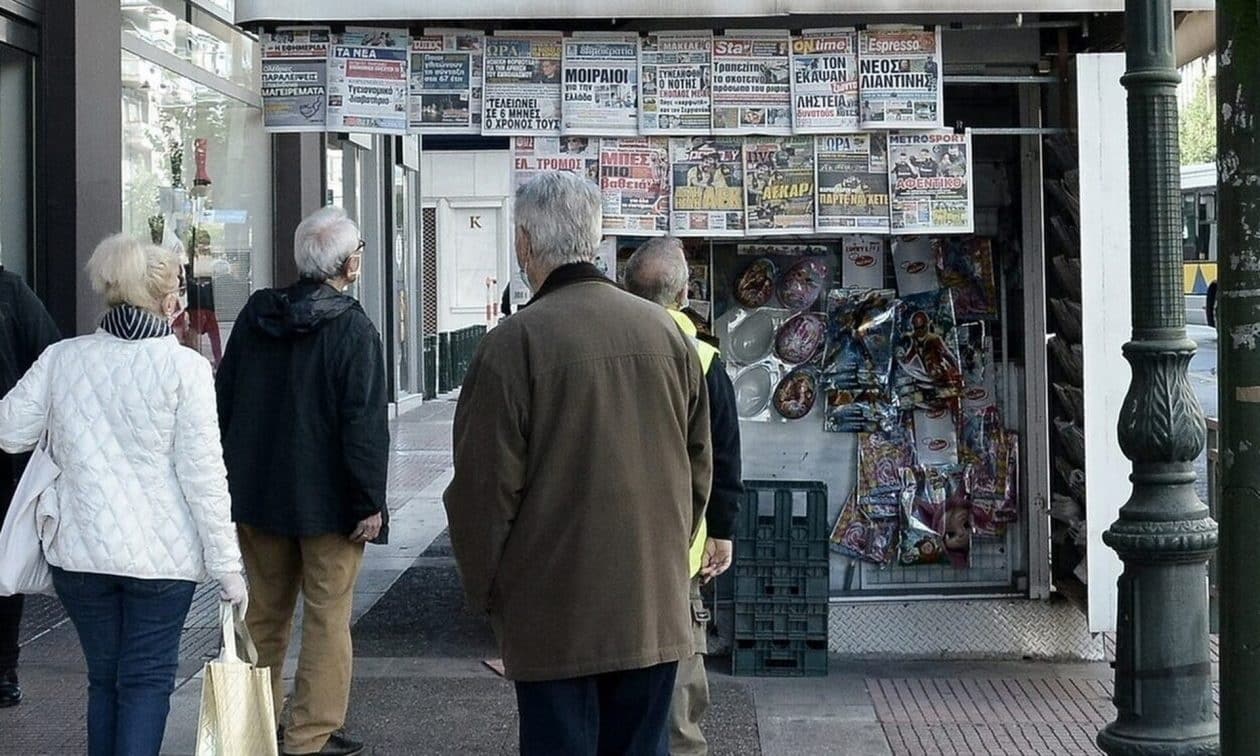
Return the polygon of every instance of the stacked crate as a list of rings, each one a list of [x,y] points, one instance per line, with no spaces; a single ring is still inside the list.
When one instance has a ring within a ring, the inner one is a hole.
[[[733,620],[732,671],[737,675],[782,676],[825,675],[827,671],[829,560],[826,487],[822,482],[762,481],[746,481],[736,539],[733,578],[729,587]]]

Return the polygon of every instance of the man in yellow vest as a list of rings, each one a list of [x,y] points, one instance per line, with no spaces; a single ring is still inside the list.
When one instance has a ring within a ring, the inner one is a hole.
[[[687,305],[689,271],[680,240],[670,237],[657,237],[646,242],[631,256],[626,269],[626,287],[630,292],[665,307],[695,347],[704,370],[708,392],[713,455],[713,481],[704,521],[691,548],[691,607],[696,654],[679,662],[670,715],[670,755],[688,756],[708,754],[708,747],[699,724],[709,706],[709,693],[703,655],[706,650],[709,615],[701,598],[700,587],[728,569],[732,563],[734,530],[742,489],[739,429],[734,390],[716,349],[698,338],[696,325],[682,311]]]

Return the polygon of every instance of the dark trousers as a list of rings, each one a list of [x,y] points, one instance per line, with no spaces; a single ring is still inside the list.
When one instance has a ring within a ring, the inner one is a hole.
[[[14,596],[0,597],[0,673],[17,668],[19,649],[18,643],[23,605],[23,596],[19,594]]]
[[[177,667],[180,636],[196,585],[188,580],[150,580],[91,573],[69,572],[53,567],[52,572],[55,589],[77,631],[88,668],[88,753],[92,756],[156,756],[160,751]]]
[[[519,730],[521,756],[668,756],[668,719],[677,666],[676,661],[647,668],[545,682],[516,682],[516,690],[520,724]]]

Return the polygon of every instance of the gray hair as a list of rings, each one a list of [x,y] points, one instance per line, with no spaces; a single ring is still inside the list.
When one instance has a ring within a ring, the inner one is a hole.
[[[349,218],[343,209],[333,206],[326,206],[310,214],[298,225],[294,235],[294,260],[301,275],[320,281],[335,277],[344,263],[356,249],[359,242],[358,226]]]
[[[542,267],[552,269],[571,263],[593,261],[602,235],[602,196],[599,189],[590,181],[569,172],[550,172],[540,174],[519,188],[515,194],[515,222],[529,237],[531,254]]]
[[[143,240],[121,233],[106,238],[96,246],[86,266],[89,279],[94,290],[104,295],[108,306],[127,304],[157,313],[163,300],[179,286],[179,274],[183,261],[176,253]]]
[[[625,287],[633,294],[666,307],[678,304],[683,298],[689,279],[689,273],[681,241],[674,237],[653,237],[637,249],[628,260],[625,275]]]

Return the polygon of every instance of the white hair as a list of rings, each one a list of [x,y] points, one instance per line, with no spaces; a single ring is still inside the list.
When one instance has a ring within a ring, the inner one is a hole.
[[[517,190],[514,208],[516,223],[529,236],[531,255],[544,268],[554,269],[569,263],[593,261],[602,235],[602,197],[599,189],[590,181],[569,172],[549,172],[538,175]]]
[[[340,207],[326,206],[310,214],[298,225],[294,235],[294,260],[301,275],[320,282],[336,276],[345,262],[353,253],[359,242],[359,231],[357,226]]]
[[[182,259],[171,250],[120,233],[109,237],[98,244],[86,265],[86,270],[94,290],[104,295],[109,307],[125,304],[155,312],[160,310],[161,303],[178,285]]]
[[[683,252],[682,244],[676,237],[653,237],[640,246],[628,260],[625,275],[626,288],[633,294],[666,307],[674,306],[682,301],[689,281],[688,268]]]

